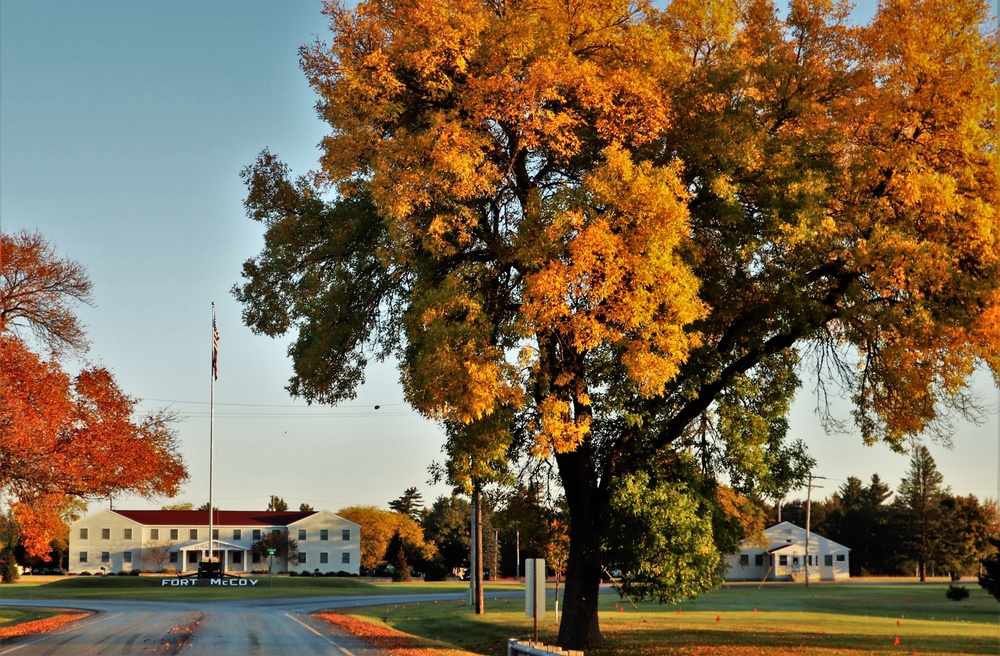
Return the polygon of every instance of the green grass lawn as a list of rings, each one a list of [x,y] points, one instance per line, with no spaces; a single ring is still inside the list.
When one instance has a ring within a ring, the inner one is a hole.
[[[640,603],[637,609],[616,595],[601,596],[601,621],[605,647],[587,651],[587,656],[665,655],[676,654],[811,654],[834,655],[877,654],[1000,654],[1000,605],[974,583],[966,585],[971,594],[967,600],[955,603],[945,597],[946,584],[860,584],[797,586],[730,586],[676,606]],[[404,632],[442,641],[479,654],[504,654],[507,637],[530,638],[533,631],[531,620],[524,617],[523,599],[486,602],[487,615],[476,616],[463,604],[423,604],[351,610],[354,615],[365,616]],[[554,644],[558,632],[551,599],[547,617],[539,622],[539,639]]]

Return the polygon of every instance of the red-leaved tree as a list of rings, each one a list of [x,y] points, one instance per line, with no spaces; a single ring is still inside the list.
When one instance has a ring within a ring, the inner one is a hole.
[[[126,493],[154,496],[175,494],[187,476],[170,423],[171,416],[163,411],[141,416],[136,410],[137,400],[122,392],[107,368],[86,366],[75,377],[65,372],[58,356],[69,353],[78,353],[86,348],[83,332],[70,305],[74,302],[89,302],[90,283],[80,264],[59,257],[40,234],[23,232],[10,236],[0,232],[0,496],[12,506],[20,529],[20,538],[29,556],[44,557],[61,526],[60,507],[65,495],[94,498]],[[52,351],[47,359],[32,351],[20,329],[27,329]]]

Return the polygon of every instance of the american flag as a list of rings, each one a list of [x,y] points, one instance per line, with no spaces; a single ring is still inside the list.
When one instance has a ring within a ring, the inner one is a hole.
[[[215,380],[218,378],[218,349],[219,335],[214,314],[213,315],[212,346],[212,373]]]

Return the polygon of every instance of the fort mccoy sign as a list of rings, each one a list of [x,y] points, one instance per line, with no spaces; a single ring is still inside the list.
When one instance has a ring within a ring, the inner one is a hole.
[[[161,582],[161,587],[192,587],[213,586],[236,587],[252,587],[258,584],[258,579],[237,577],[217,578],[190,578],[164,578]]]

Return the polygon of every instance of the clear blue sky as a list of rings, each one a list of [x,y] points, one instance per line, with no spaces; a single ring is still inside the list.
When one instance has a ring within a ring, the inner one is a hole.
[[[427,465],[441,458],[442,432],[407,409],[392,366],[376,367],[356,401],[337,408],[309,408],[283,391],[291,370],[283,342],[252,335],[240,322],[240,308],[228,292],[239,279],[241,262],[260,251],[262,229],[244,217],[239,172],[265,146],[302,174],[315,165],[324,128],[314,115],[314,96],[298,67],[297,48],[328,33],[318,0],[130,1],[3,0],[0,4],[0,224],[4,230],[39,229],[64,254],[85,264],[94,283],[96,307],[80,309],[92,342],[89,360],[108,366],[126,392],[143,399],[142,408],[170,407],[184,418],[177,428],[192,479],[178,499],[200,504],[208,498],[208,463],[211,302],[216,301],[221,342],[220,375],[216,388],[216,505],[229,509],[260,509],[274,493],[296,507],[302,502],[331,510],[354,504],[384,505],[408,487],[417,485],[428,503],[448,488],[427,486]],[[909,462],[882,446],[864,448],[856,435],[825,436],[812,412],[814,400],[806,389],[793,414],[792,435],[806,440],[818,462],[816,473],[828,477],[824,497],[852,474],[866,480],[875,472],[895,487]],[[998,464],[997,391],[985,375],[977,383],[993,412],[984,426],[960,425],[953,451],[929,445],[947,483],[957,493],[996,496]],[[116,507],[156,508],[163,500],[117,499]]]

